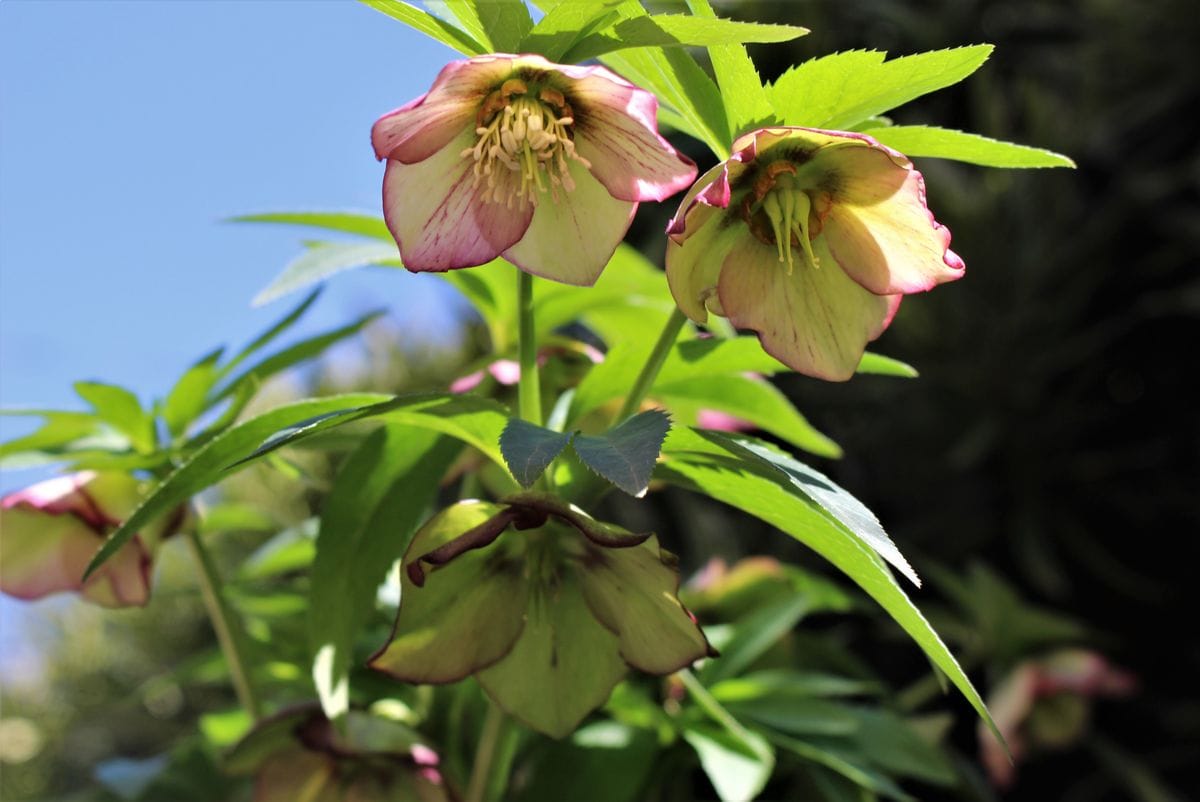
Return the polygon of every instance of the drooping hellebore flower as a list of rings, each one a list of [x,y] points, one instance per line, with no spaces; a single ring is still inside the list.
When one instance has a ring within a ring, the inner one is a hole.
[[[822,379],[845,380],[852,376],[866,346],[888,327],[903,295],[923,291],[963,275],[964,263],[949,247],[950,231],[936,222],[927,207],[923,179],[906,157],[863,134],[780,126],[753,131],[735,141],[731,157],[703,175],[689,191],[668,228],[667,277],[679,308],[697,323],[705,323],[709,311],[728,318],[735,326],[756,331],[765,350],[793,369]]]
[[[163,535],[179,522],[179,515],[166,517],[135,536],[84,583],[81,576],[106,537],[138,506],[142,499],[141,482],[125,473],[87,471],[44,481],[0,499],[0,591],[29,601],[60,591],[77,591],[87,600],[105,607],[143,606],[148,600],[153,555]]]
[[[383,191],[384,215],[407,269],[414,272],[441,271],[479,265],[501,256],[527,272],[577,286],[594,283],[627,230],[639,201],[664,199],[687,187],[696,177],[696,166],[657,134],[657,103],[653,96],[600,66],[584,67],[554,64],[539,56],[493,54],[450,63],[439,74],[429,92],[379,119],[371,129],[376,158],[387,160]]]

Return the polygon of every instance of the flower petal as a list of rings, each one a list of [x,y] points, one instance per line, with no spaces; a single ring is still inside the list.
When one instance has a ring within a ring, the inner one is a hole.
[[[696,166],[689,158],[677,152],[657,131],[657,100],[648,92],[631,86],[601,67],[572,83],[569,94],[575,116],[576,146],[579,154],[590,162],[592,173],[615,198],[630,201],[662,200],[688,187],[697,175]]]
[[[821,267],[797,264],[789,276],[775,249],[746,236],[729,252],[721,271],[718,292],[726,315],[735,326],[756,331],[765,351],[799,372],[822,379],[843,381],[852,377],[867,343],[881,333],[894,309],[894,299],[870,293],[845,275],[824,246],[823,236],[812,243]]]
[[[676,242],[681,242],[688,236],[691,229],[689,225],[690,212],[699,204],[711,207],[728,208],[731,195],[731,181],[745,172],[746,166],[736,162],[728,161],[719,164],[709,170],[696,181],[685,195],[678,209],[666,229],[667,234]]]
[[[474,120],[480,105],[492,87],[501,82],[513,69],[513,57],[486,56],[450,63],[442,69],[428,92],[380,118],[372,128],[372,143],[378,160],[388,158],[411,164],[426,159],[442,148],[465,129],[474,130]]]
[[[702,324],[706,322],[710,302],[717,301],[716,288],[725,257],[740,237],[750,235],[737,223],[726,227],[723,211],[698,203],[693,208],[686,220],[688,235],[680,244],[674,237],[668,239],[665,261],[669,287],[679,309],[695,322]]]
[[[515,208],[486,199],[489,189],[486,179],[475,181],[473,159],[460,153],[474,144],[474,133],[468,130],[426,160],[412,165],[389,159],[384,179],[383,202],[385,219],[398,244],[405,268],[413,272],[442,271],[482,264],[491,260],[522,238],[533,215],[533,206],[518,200]],[[511,175],[503,168],[497,175],[502,180],[511,180]]]
[[[74,514],[54,514],[22,504],[0,509],[0,529],[4,530],[0,543],[0,591],[25,600],[38,599],[56,592],[77,591],[93,602],[108,607],[143,605],[148,601],[150,558],[137,537],[116,553],[85,585],[82,581],[83,573],[103,541],[103,534]]]
[[[613,198],[601,183],[579,162],[571,161],[568,166],[576,188],[565,193],[560,189],[557,203],[545,194],[541,197],[524,236],[514,245],[502,253],[503,257],[529,273],[572,285],[591,286],[598,278],[627,231],[638,204]]]
[[[839,154],[838,187],[831,207],[823,222],[822,234],[835,258],[845,271],[865,288],[877,294],[910,293],[929,290],[938,284],[960,278],[964,268],[962,260],[949,249],[950,231],[935,221],[926,204],[924,182],[919,172],[897,166],[888,153],[871,148],[842,149]]]

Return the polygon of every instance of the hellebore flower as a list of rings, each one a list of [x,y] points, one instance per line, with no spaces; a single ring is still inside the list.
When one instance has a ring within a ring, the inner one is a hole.
[[[1012,754],[1012,761],[985,725],[980,723],[978,733],[982,761],[993,783],[1001,788],[1010,786],[1015,778],[1016,766],[1031,749],[1065,747],[1080,739],[1088,725],[1090,698],[1127,696],[1136,689],[1136,680],[1131,674],[1114,666],[1098,653],[1083,649],[1063,649],[1042,658],[1023,661],[999,682],[987,699],[987,705]]]
[[[559,738],[567,736],[591,710],[603,704],[629,665],[652,674],[668,674],[714,652],[677,597],[678,577],[673,556],[659,549],[654,535],[633,533],[593,519],[581,510],[545,494],[523,493],[499,503],[463,501],[437,514],[416,534],[403,561],[401,604],[391,641],[374,656],[369,665],[405,682],[451,683],[473,674],[499,707],[540,732]],[[510,526],[521,531],[500,538]]]
[[[704,324],[709,311],[728,318],[735,326],[756,331],[765,350],[800,373],[831,380],[851,378],[867,343],[880,335],[889,324],[903,296],[961,277],[964,262],[949,249],[950,231],[936,222],[927,207],[923,179],[907,158],[863,134],[788,127],[755,130],[734,142],[732,157],[703,175],[687,194],[670,225],[666,264],[668,281],[679,308],[693,320]]]
[[[694,163],[677,152],[657,133],[657,103],[653,96],[600,66],[584,67],[554,64],[539,56],[493,54],[450,63],[439,74],[429,92],[377,120],[371,132],[376,158],[387,160],[383,191],[384,215],[407,269],[414,272],[441,271],[479,265],[501,256],[527,272],[572,285],[592,285],[625,235],[639,201],[662,200],[687,187],[697,175]]]
[[[316,802],[447,802],[450,798],[438,768],[438,755],[422,743],[420,735],[401,723],[357,710],[348,711],[340,731],[326,718],[315,703],[287,708],[261,721],[223,757],[224,768],[234,774],[255,774],[253,802],[294,802],[301,799]]]
[[[75,591],[91,602],[107,607],[141,606],[148,602],[152,557],[163,535],[179,523],[179,517],[161,519],[154,527],[139,533],[85,582],[81,579],[86,567],[107,536],[138,506],[142,498],[141,482],[125,473],[88,471],[47,480],[2,498],[0,507],[0,591],[30,601],[59,591]]]

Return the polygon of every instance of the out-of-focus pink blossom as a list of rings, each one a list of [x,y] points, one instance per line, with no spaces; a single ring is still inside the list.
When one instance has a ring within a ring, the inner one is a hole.
[[[704,323],[711,312],[728,318],[735,326],[756,331],[765,350],[800,373],[831,380],[846,380],[853,375],[867,343],[880,335],[890,323],[904,294],[922,291],[962,276],[963,261],[949,249],[950,232],[935,221],[926,204],[923,178],[906,157],[863,134],[779,126],[754,131],[736,140],[731,157],[702,176],[687,194],[668,228],[667,275],[676,303],[693,321]]]
[[[1003,748],[981,721],[978,731],[982,761],[993,783],[1000,787],[1009,787],[1015,778],[1016,766],[1031,749],[1043,746],[1060,746],[1077,738],[1086,723],[1086,702],[1090,698],[1127,696],[1137,687],[1133,675],[1114,666],[1098,653],[1082,649],[1065,649],[1040,659],[1024,661],[1000,681],[989,696],[987,703],[997,727],[1006,740],[1013,758],[1011,763]],[[1061,721],[1038,722],[1038,714],[1053,717],[1054,711],[1044,704],[1049,698],[1064,696],[1073,697],[1082,707],[1072,708],[1080,717]]]
[[[572,285],[593,285],[627,230],[639,201],[662,200],[687,187],[697,175],[694,163],[677,152],[657,133],[657,103],[653,96],[602,67],[559,65],[536,55],[491,54],[447,64],[428,93],[377,120],[371,132],[377,158],[388,161],[384,181],[384,215],[407,269],[416,272],[449,270],[483,264],[501,256],[527,272]]]
[[[152,560],[159,541],[169,527],[179,524],[179,516],[161,521],[138,533],[85,582],[81,579],[88,564],[107,536],[139,505],[142,497],[140,481],[122,472],[86,472],[50,479],[0,499],[0,591],[21,599],[37,599],[56,592],[75,591],[91,602],[108,607],[141,606],[148,602]]]

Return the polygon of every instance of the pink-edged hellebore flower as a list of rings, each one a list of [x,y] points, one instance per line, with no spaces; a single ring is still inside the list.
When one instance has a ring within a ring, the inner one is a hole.
[[[866,345],[886,330],[904,294],[923,291],[963,275],[963,261],[949,249],[950,231],[936,222],[927,207],[923,179],[906,157],[863,134],[790,127],[758,129],[736,140],[731,157],[702,176],[687,194],[670,224],[666,266],[671,290],[681,310],[698,323],[705,322],[709,311],[728,318],[735,326],[756,331],[765,350],[800,373],[830,380],[848,380],[854,373]]]
[[[124,473],[87,471],[44,481],[0,499],[0,591],[29,601],[60,591],[76,591],[89,601],[105,607],[142,606],[148,601],[153,554],[168,525],[178,524],[178,520],[163,519],[152,528],[139,533],[84,583],[83,572],[107,536],[141,503],[141,481]]]
[[[695,179],[696,167],[657,134],[657,104],[654,97],[604,68],[558,65],[535,55],[492,54],[447,64],[427,93],[379,119],[371,129],[376,158],[387,160],[383,191],[384,216],[400,250],[404,266],[412,272],[443,271],[483,264],[501,256],[529,273],[574,285],[593,285],[627,230],[639,201],[663,200],[688,186]]]
[[[1099,697],[1123,697],[1133,693],[1138,685],[1134,676],[1115,666],[1100,654],[1086,649],[1071,648],[1060,650],[1041,658],[1022,661],[1001,680],[988,696],[987,705],[1011,752],[1012,761],[984,723],[980,722],[978,729],[981,759],[994,785],[1003,788],[1011,785],[1016,776],[1016,764],[1026,758],[1028,752],[1040,749],[1065,747],[1079,740],[1087,726],[1091,699]]]

